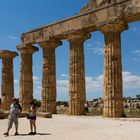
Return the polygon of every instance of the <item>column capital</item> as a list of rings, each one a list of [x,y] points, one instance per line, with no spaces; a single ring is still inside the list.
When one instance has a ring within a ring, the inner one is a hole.
[[[21,54],[32,54],[37,51],[39,50],[39,48],[34,46],[31,44],[22,44],[17,46],[16,47],[18,51],[20,51]]]
[[[90,38],[91,38],[91,34],[88,33],[84,31],[79,31],[77,32],[69,33],[66,38],[69,42],[74,42],[79,41],[77,42],[82,42]]]
[[[41,48],[46,48],[50,47],[51,48],[55,48],[62,45],[62,42],[59,40],[55,39],[51,39],[51,40],[39,43],[39,44]]]
[[[0,58],[12,58],[12,59],[16,57],[17,55],[18,57],[18,53],[15,51],[4,50],[0,50]]]
[[[112,32],[121,32],[128,29],[128,24],[126,22],[122,21],[117,21],[115,22],[106,24],[101,27],[100,28],[101,32],[105,33]]]

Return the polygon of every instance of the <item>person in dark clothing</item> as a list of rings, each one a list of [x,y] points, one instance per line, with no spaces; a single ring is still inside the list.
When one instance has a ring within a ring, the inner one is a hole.
[[[30,122],[30,126],[31,132],[30,131],[29,135],[33,135],[36,134],[36,117],[37,107],[35,103],[36,102],[31,101],[33,102],[30,103],[31,107],[29,111],[29,118],[28,118]],[[34,132],[33,130],[34,128]]]
[[[88,101],[86,101],[84,105],[84,111],[85,113],[89,113],[89,106],[90,106]]]

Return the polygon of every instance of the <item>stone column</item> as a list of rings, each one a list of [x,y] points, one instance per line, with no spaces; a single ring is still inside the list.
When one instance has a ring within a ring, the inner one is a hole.
[[[126,29],[127,29],[127,25],[126,24],[122,22],[117,22],[119,23],[115,23],[104,25],[101,29],[101,30],[104,34],[105,39],[104,52],[104,106],[103,113],[104,117],[122,117],[123,115],[123,94],[122,75],[122,69],[121,50],[121,32]]]
[[[70,43],[70,70],[69,87],[69,99],[70,97],[69,106],[69,114],[72,115],[82,115],[84,112],[84,104],[86,100],[85,80],[85,75],[84,58],[84,49],[83,44],[84,46],[84,41],[90,37],[90,35],[82,32],[79,33],[71,34],[67,36],[67,38]]]
[[[42,71],[42,102],[41,107],[42,105],[42,111],[45,112],[51,112],[53,114],[57,113],[56,108],[56,70],[55,53],[55,48],[62,44],[60,41],[53,40],[45,42],[41,43],[40,44],[41,49],[42,47],[43,54]]]
[[[20,104],[22,105],[23,111],[26,111],[30,109],[30,103],[33,99],[33,80],[32,63],[32,54],[37,51],[38,51],[38,48],[31,45],[27,45],[23,44],[19,46],[17,46],[17,48],[20,52],[20,60],[21,58],[20,63]]]
[[[0,57],[2,60],[2,76],[1,91],[1,100],[2,98],[1,106],[3,111],[5,110],[9,110],[9,107],[11,103],[12,99],[14,96],[14,80],[13,76],[14,78],[13,73],[13,60],[17,55],[18,57],[18,53],[16,52],[14,52],[6,50],[2,50],[1,52],[0,50]]]

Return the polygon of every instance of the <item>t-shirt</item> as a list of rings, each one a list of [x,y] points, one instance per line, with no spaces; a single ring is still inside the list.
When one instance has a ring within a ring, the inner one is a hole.
[[[11,104],[10,107],[9,118],[12,119],[19,117],[18,116],[19,112],[20,108],[19,110],[19,105],[17,104]]]
[[[30,111],[31,109],[30,116],[36,116],[37,107],[35,106],[31,106]]]

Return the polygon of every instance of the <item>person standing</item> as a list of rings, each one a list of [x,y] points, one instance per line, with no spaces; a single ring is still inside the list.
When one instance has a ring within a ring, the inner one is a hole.
[[[29,135],[35,135],[36,133],[36,118],[37,106],[33,100],[30,104],[31,106],[31,107],[29,111],[29,115],[30,127],[31,133],[30,131]],[[33,130],[34,128],[34,132]]]
[[[13,125],[14,122],[15,126],[15,135],[18,135],[18,117],[20,113],[21,115],[22,109],[22,108],[15,97],[14,99],[13,97],[12,101],[12,105],[11,103],[10,108],[8,120],[8,126],[6,134],[5,132],[4,135],[8,136],[9,134],[9,132]]]
[[[84,111],[85,113],[89,113],[89,109],[90,105],[88,101],[86,101],[84,105]]]

